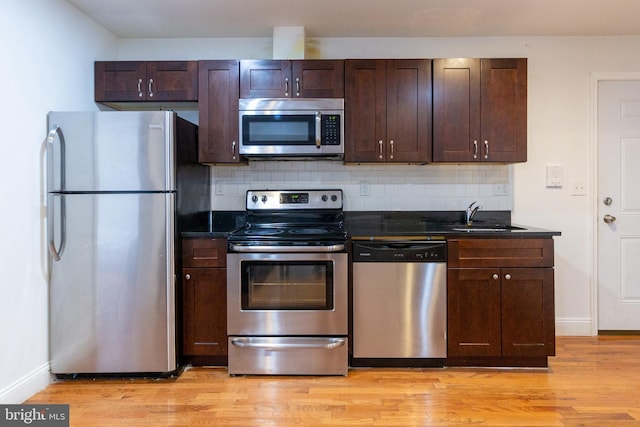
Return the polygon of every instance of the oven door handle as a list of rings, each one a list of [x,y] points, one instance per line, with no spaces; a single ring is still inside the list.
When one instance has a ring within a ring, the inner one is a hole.
[[[313,252],[317,253],[322,252],[339,252],[345,249],[345,244],[339,244],[315,246],[278,246],[266,245],[262,246],[235,244],[230,244],[229,249],[235,252],[252,253],[274,253],[295,252],[299,253],[304,252],[308,253]]]
[[[346,338],[316,338],[308,340],[303,339],[284,342],[275,341],[268,338],[262,340],[259,338],[240,337],[231,339],[231,345],[243,348],[257,348],[278,351],[276,350],[299,349],[334,349],[346,345]]]

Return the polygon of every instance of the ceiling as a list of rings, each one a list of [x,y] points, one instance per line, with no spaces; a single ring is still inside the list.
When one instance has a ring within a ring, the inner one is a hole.
[[[527,36],[597,36],[640,35],[640,1],[634,0],[214,0],[67,0],[119,38],[195,38],[226,37],[271,37],[275,26],[304,26],[306,37],[316,38],[339,37],[436,37]]]

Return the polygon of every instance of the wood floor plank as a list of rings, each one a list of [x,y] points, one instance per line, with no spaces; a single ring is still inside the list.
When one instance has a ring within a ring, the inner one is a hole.
[[[25,403],[70,403],[70,425],[81,427],[106,426],[323,426],[440,426],[463,425],[510,426],[640,426],[640,337],[626,336],[599,337],[557,337],[557,357],[550,358],[548,369],[503,369],[469,368],[426,369],[362,368],[352,369],[346,377],[229,376],[225,368],[189,368],[177,378],[157,380],[141,379],[67,380],[55,382]]]

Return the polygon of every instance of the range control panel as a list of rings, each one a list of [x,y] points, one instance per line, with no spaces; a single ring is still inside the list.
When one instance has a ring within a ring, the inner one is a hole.
[[[369,242],[357,241],[353,243],[353,262],[446,262],[447,258],[447,242],[418,241],[371,241]]]
[[[343,194],[341,189],[331,189],[329,190],[250,190],[247,192],[246,205],[247,210],[281,210],[304,209],[342,209],[343,205]]]

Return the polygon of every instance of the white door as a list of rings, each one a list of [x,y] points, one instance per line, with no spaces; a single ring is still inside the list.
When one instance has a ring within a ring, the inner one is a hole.
[[[598,82],[598,193],[597,197],[598,209],[598,331],[640,330],[640,81],[603,81]]]

